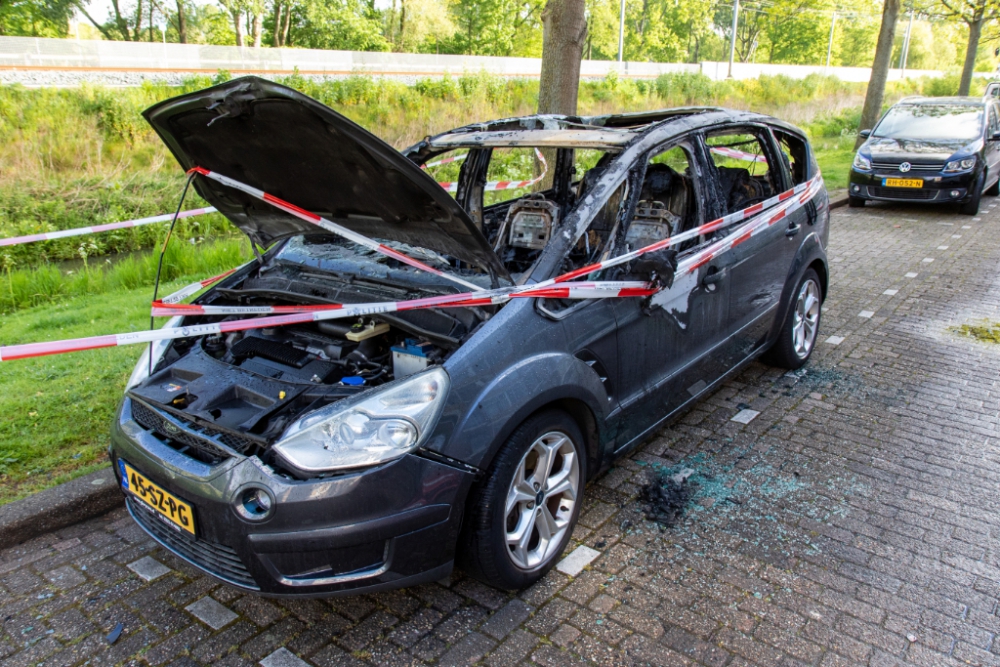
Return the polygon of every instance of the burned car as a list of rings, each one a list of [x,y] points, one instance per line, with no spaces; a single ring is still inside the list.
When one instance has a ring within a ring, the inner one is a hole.
[[[805,364],[814,346],[827,280],[828,199],[821,185],[809,201],[766,229],[674,276],[668,269],[732,232],[731,228],[693,233],[661,264],[632,262],[604,271],[597,279],[662,278],[663,290],[647,298],[566,299],[560,293],[459,307],[371,312],[358,317],[182,338],[152,346],[133,372],[113,427],[110,452],[132,516],[145,531],[171,552],[226,583],[265,594],[318,596],[382,590],[442,579],[457,565],[485,582],[507,589],[526,587],[550,569],[567,545],[581,509],[586,483],[757,356],[789,369]],[[194,304],[239,306],[386,303],[467,292],[449,276],[481,289],[530,286],[750,208],[819,176],[811,149],[801,131],[767,116],[709,107],[591,117],[535,116],[478,123],[428,138],[401,152],[315,100],[267,80],[245,78],[157,104],[144,114],[185,169],[211,170],[295,204],[285,210],[218,181],[196,177],[196,190],[250,238],[258,256],[198,297]],[[312,225],[287,210],[320,215],[447,274],[426,272]],[[227,319],[216,315],[189,315],[174,323],[187,326]]]

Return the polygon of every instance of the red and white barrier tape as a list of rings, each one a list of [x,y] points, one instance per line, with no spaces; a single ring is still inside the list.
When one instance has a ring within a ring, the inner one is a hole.
[[[175,292],[158,300],[159,303],[168,304],[176,304],[218,281],[234,273],[238,268],[232,269],[216,276],[190,284]]]
[[[40,241],[51,240],[135,227],[173,220],[175,214],[164,214],[155,216],[108,224],[22,236],[0,239],[0,247],[17,245]],[[181,212],[176,216],[180,219],[216,212],[214,206],[205,208],[193,209]]]
[[[491,181],[486,183],[483,191],[498,191],[530,187],[544,179],[547,173],[548,165],[542,153],[536,147],[535,152],[536,156],[543,166],[543,170],[539,176],[533,179],[518,181]],[[440,186],[449,192],[457,192],[458,182],[438,182]]]
[[[434,268],[356,232],[251,186],[200,167],[194,167],[188,171],[199,174],[264,201],[298,218],[313,224],[327,231],[413,267],[444,278],[475,291],[482,291],[482,287],[446,272]]]
[[[767,163],[767,158],[763,155],[751,153],[728,147],[719,146],[717,147],[711,147],[710,150],[713,153],[739,160],[752,162]]]
[[[426,169],[442,165],[465,160],[468,156],[467,152],[466,154],[444,158],[440,160],[426,164],[420,165],[420,169]]]
[[[649,252],[676,245],[684,239],[716,230],[767,210],[766,214],[739,227],[727,236],[682,261],[676,273],[693,272],[724,252],[742,243],[808,203],[822,189],[822,178],[818,174],[814,178],[770,199],[697,228],[612,259],[530,286],[424,298],[398,302],[381,302],[348,305],[232,307],[228,306],[172,305],[161,300],[154,305],[154,315],[200,314],[207,315],[276,313],[272,316],[215,323],[57,341],[0,347],[0,361],[189,337],[193,337],[285,325],[428,308],[464,307],[502,304],[513,298],[557,298],[580,299],[649,296],[658,291],[644,282],[570,282],[575,278],[623,263]],[[184,288],[202,287],[224,277],[217,276]]]

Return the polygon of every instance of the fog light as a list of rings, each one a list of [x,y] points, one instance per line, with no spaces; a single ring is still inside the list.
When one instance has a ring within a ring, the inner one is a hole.
[[[257,487],[249,487],[239,492],[235,506],[237,513],[243,518],[249,521],[261,521],[267,519],[272,513],[274,506],[274,499],[270,492],[263,488]]]
[[[960,191],[956,190],[952,190],[949,195],[953,198],[957,198],[961,195]]]
[[[853,191],[855,192],[859,192],[860,190],[860,189],[859,185],[856,184],[852,186]]]

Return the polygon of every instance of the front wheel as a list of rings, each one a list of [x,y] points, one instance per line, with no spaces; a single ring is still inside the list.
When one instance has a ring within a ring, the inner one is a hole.
[[[850,196],[849,194],[848,200],[848,204],[850,208],[861,208],[865,206],[866,201],[863,197]]]
[[[984,191],[985,195],[994,197],[996,196],[1000,196],[1000,177],[996,182]]]
[[[537,413],[520,425],[508,439],[495,458],[486,476],[470,493],[458,554],[460,565],[471,575],[487,584],[508,590],[526,588],[546,574],[555,564],[568,543],[580,512],[586,469],[586,462],[583,436],[575,421],[565,412],[553,409]]]
[[[822,292],[817,273],[812,269],[808,269],[801,278],[793,295],[794,300],[790,311],[786,317],[777,340],[764,356],[764,360],[771,365],[792,370],[800,368],[809,358],[815,346],[821,317]]]
[[[983,185],[984,185],[983,176],[979,176],[981,177],[973,184],[972,193],[968,202],[960,205],[959,210],[961,214],[976,216],[979,211]]]

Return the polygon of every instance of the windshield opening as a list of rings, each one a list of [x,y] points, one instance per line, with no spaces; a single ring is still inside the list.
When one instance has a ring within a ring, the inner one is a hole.
[[[880,138],[940,141],[945,140],[974,140],[982,134],[983,120],[983,109],[979,107],[951,104],[922,104],[897,106],[892,108],[874,130],[873,137]]]

